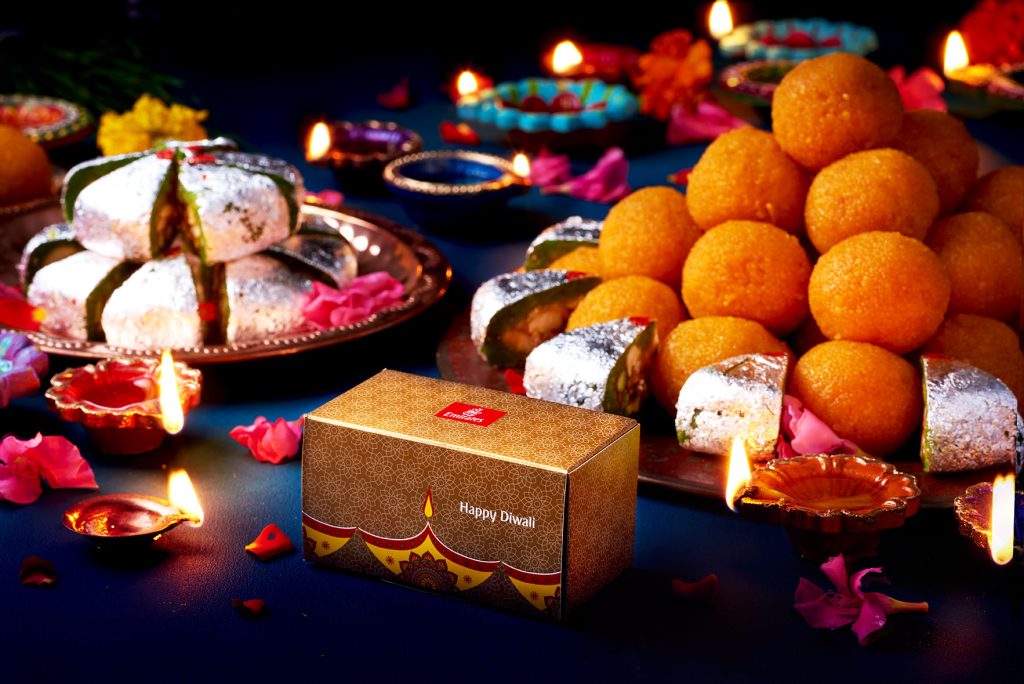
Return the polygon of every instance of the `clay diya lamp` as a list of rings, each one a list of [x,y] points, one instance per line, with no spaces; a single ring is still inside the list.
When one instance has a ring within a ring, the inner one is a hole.
[[[731,65],[723,69],[719,77],[720,86],[734,96],[755,106],[770,106],[775,91],[784,76],[799,63],[794,60],[756,60]]]
[[[422,148],[422,140],[419,134],[396,123],[372,120],[362,122],[342,121],[316,123],[311,130],[306,143],[306,158],[310,164],[331,169],[342,189],[348,192],[378,193],[383,192],[382,173],[385,166],[398,157],[419,152]]]
[[[169,499],[137,494],[116,494],[91,497],[77,503],[66,510],[63,517],[65,528],[91,539],[101,548],[134,548],[147,546],[168,531],[183,523],[199,527],[204,519],[204,514],[190,479],[184,470],[173,470],[168,479]]]
[[[173,364],[165,351],[165,361],[154,358],[112,358],[78,368],[70,369],[54,376],[45,395],[50,407],[65,420],[82,423],[97,447],[106,453],[126,455],[143,453],[160,446],[167,434],[179,431],[185,414],[200,403],[201,372],[179,362]],[[174,378],[174,383],[160,383],[161,376]],[[173,373],[160,373],[160,368],[173,369]],[[176,391],[178,397],[169,394]]]
[[[810,560],[820,561],[841,553],[851,559],[875,554],[881,531],[898,527],[919,510],[921,492],[914,477],[901,472],[886,462],[860,456],[842,455],[814,455],[774,460],[752,473],[748,484],[736,503],[742,512],[756,519],[784,525],[798,554]]]
[[[512,161],[499,156],[466,150],[444,150],[418,153],[399,158],[386,166],[383,175],[385,184],[398,199],[411,219],[422,227],[466,226],[503,208],[510,199],[528,192],[530,185],[527,177],[516,172]]]
[[[989,552],[994,562],[1000,565],[1007,564],[1014,556],[1014,546],[1019,546],[1024,542],[1021,538],[1024,534],[1024,494],[1014,491],[1014,476],[997,477],[995,482],[982,482],[967,488],[964,494],[954,499],[954,509],[961,533],[981,548]]]

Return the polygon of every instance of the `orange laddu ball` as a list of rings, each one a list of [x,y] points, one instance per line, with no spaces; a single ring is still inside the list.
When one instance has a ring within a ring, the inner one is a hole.
[[[567,330],[589,326],[597,323],[635,316],[656,320],[659,337],[663,338],[686,317],[680,300],[673,289],[661,282],[644,276],[626,276],[603,282],[586,294],[568,319]]]
[[[869,454],[880,457],[891,454],[910,437],[920,423],[922,415],[922,392],[918,373],[914,366],[903,358],[872,344],[848,341],[829,341],[812,348],[798,360],[792,372],[787,390],[827,424],[841,437],[852,441]]]
[[[950,282],[939,258],[921,242],[894,232],[870,232],[853,236],[836,245],[820,258],[813,269],[809,286],[810,310],[822,332],[829,338],[873,343],[900,354],[908,352],[922,345],[932,336],[944,317],[949,299]]]
[[[683,263],[690,249],[701,233],[689,213],[685,196],[670,187],[648,187],[637,191],[620,200],[609,212],[604,222],[599,244],[602,277],[613,278],[628,275],[645,275],[674,287],[678,286]]]
[[[947,214],[958,208],[977,177],[979,161],[979,155],[977,145],[961,121],[948,113],[932,110],[922,109],[906,112],[899,132],[891,146],[910,155],[926,168],[935,182],[940,203],[940,213]]]
[[[790,353],[786,345],[761,325],[753,321],[732,317],[711,316],[682,322],[661,341],[652,373],[652,389],[659,403],[674,416],[679,392],[687,378],[695,371],[709,364],[742,354],[765,353]]]
[[[594,246],[581,246],[561,256],[551,263],[547,268],[551,270],[561,270],[574,271],[600,275],[600,258],[598,248]]]
[[[981,177],[970,190],[964,204],[964,209],[970,211],[985,211],[1002,219],[1022,242],[1024,242],[1024,166],[1010,166],[995,170]]]
[[[805,209],[807,236],[820,253],[825,253],[835,244],[853,235],[871,231],[897,231],[911,237],[923,240],[939,212],[939,201],[934,181],[925,167],[905,153],[892,149],[876,149],[851,154],[821,170],[810,185]]]
[[[683,300],[694,318],[712,315],[734,316],[759,322],[776,335],[787,335],[803,321],[808,312],[807,287],[811,271],[810,261],[796,237],[771,224],[753,221],[728,221],[706,232],[694,245],[684,265],[682,290]]]
[[[1020,341],[1016,333],[1006,324],[993,319],[974,315],[956,313],[947,317],[936,334],[926,345],[924,352],[945,354],[971,364],[1002,380],[1016,395],[1019,406],[1024,406],[1024,353],[1020,348]]]
[[[18,128],[0,124],[0,205],[13,204],[45,196],[50,192],[52,179],[50,163],[44,149],[24,135]]]
[[[741,128],[721,135],[708,146],[689,176],[687,188],[688,207],[693,218],[702,229],[707,230],[727,220],[743,219],[769,222],[791,233],[800,233],[803,225],[803,207],[810,179],[807,173],[783,151],[770,133],[753,128]]]
[[[1021,245],[1003,221],[986,212],[968,212],[949,216],[935,224],[929,235],[927,245],[938,255],[950,278],[951,288],[949,311],[975,314],[1005,321],[1013,321],[1020,312],[1022,289],[1024,285],[1024,257]]]
[[[862,57],[847,53],[834,53],[802,62],[785,75],[774,94],[772,104],[772,122],[775,138],[786,153],[808,169],[819,169],[853,152],[886,146],[895,138],[902,122],[903,106],[899,93],[891,78],[880,68]]]

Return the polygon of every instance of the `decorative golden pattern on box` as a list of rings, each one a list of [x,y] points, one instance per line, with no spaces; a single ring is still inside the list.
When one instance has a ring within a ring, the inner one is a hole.
[[[514,610],[560,619],[564,610],[587,599],[629,565],[632,558],[638,438],[636,421],[488,390],[385,371],[307,416],[303,449],[303,531],[306,558],[319,563],[447,593]]]

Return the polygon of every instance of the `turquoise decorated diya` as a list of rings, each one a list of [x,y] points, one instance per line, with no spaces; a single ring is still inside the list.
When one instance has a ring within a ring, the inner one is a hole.
[[[554,150],[590,145],[608,146],[622,143],[617,140],[601,139],[615,134],[620,126],[635,118],[639,111],[639,100],[623,85],[609,84],[597,79],[580,80],[529,78],[516,82],[506,82],[460,98],[457,103],[457,112],[460,119],[469,123],[485,138],[506,142],[517,148],[533,151],[545,147]]]
[[[806,19],[764,20],[739,26],[719,40],[719,50],[726,58],[744,58],[750,60],[804,60],[835,52],[848,52],[864,56],[878,48],[878,37],[872,29],[844,22],[834,22],[819,18]]]

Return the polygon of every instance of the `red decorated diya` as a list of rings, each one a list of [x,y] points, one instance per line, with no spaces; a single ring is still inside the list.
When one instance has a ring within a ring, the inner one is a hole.
[[[180,404],[180,419],[200,402],[201,372],[179,362],[173,364],[178,398],[161,400],[160,381],[160,360],[151,358],[111,358],[55,375],[45,396],[51,408],[64,419],[84,425],[98,448],[107,453],[128,455],[146,452],[159,446],[168,433],[180,430],[162,410],[162,403],[173,414],[174,404]]]
[[[919,510],[921,492],[914,476],[899,471],[890,464],[876,459],[846,454],[822,454],[774,460],[752,473],[749,483],[736,503],[742,512],[758,519],[783,525],[787,530],[797,552],[803,557],[816,560],[842,553],[850,559],[875,554],[881,530],[898,527]]]

